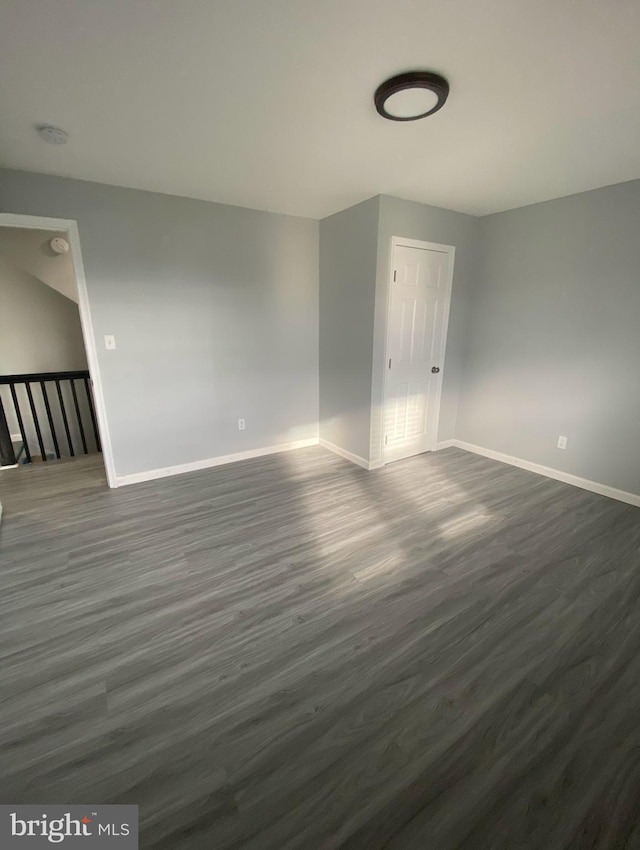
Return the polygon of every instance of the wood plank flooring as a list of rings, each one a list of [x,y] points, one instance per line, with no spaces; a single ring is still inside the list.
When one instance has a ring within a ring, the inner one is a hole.
[[[452,448],[367,472],[317,447],[109,491],[97,458],[2,472],[0,490],[5,512],[0,537],[2,802],[139,803],[142,847],[172,850],[383,848],[414,850],[640,848],[640,510]]]

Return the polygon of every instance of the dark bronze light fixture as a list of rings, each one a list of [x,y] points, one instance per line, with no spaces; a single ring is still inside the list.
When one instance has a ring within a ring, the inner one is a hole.
[[[449,84],[442,76],[428,71],[414,71],[395,76],[382,83],[375,92],[374,101],[378,113],[385,118],[395,121],[414,121],[433,114],[443,107],[449,93]]]

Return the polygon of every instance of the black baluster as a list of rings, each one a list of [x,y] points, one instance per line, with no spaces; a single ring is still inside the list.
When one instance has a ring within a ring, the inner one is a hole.
[[[38,442],[41,452],[41,456],[44,463],[47,460],[38,417],[32,394],[31,387],[29,382],[25,382],[26,389],[29,403],[35,428]]]
[[[44,381],[40,381],[41,388],[44,402],[53,442],[57,458],[60,459],[61,455],[57,438],[49,401]]]
[[[66,410],[62,393],[59,379],[55,379],[55,382],[62,416],[66,434],[68,445],[71,457],[75,457],[66,411]]]
[[[0,397],[0,464],[4,466],[12,466],[16,464],[16,460],[10,433],[4,410],[2,399]]]
[[[93,426],[97,451],[101,452],[101,447],[97,423],[93,402],[91,388],[89,384],[89,379],[85,377],[84,381],[91,418]]]
[[[88,454],[88,450],[84,431],[82,421],[78,400],[75,385],[74,379],[71,377],[70,382],[77,418],[80,431],[81,439],[85,455]]]
[[[20,408],[14,382],[10,383],[10,389],[20,432],[25,452],[25,456],[28,463],[31,463],[31,455],[29,449],[26,433]]]

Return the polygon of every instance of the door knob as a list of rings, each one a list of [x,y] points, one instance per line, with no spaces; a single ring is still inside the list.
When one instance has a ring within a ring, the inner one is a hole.
[[[434,374],[436,374],[440,372],[440,367],[434,366],[433,368],[432,366],[431,372]]]

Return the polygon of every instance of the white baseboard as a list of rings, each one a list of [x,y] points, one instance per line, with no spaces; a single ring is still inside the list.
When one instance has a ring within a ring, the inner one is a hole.
[[[258,457],[311,446],[318,445],[318,438],[311,438],[222,456],[205,459],[198,461],[116,477],[116,486],[119,487],[200,470]]]
[[[193,462],[179,465],[116,477],[116,486],[123,486],[204,469],[248,459],[310,446],[319,445],[353,463],[367,470],[377,469],[384,465],[383,461],[369,462],[364,458],[321,438],[311,438]],[[504,463],[635,506],[640,508],[640,494],[634,494],[622,490],[549,467],[456,439],[436,443],[435,451],[454,447]]]
[[[606,485],[586,479],[552,468],[459,440],[449,441],[455,447],[541,475],[556,480],[635,506],[640,508],[640,495],[631,493]]]
[[[319,445],[347,460],[365,469],[369,470],[377,468],[380,464],[371,463],[364,458],[338,446],[320,437],[319,441]]]

